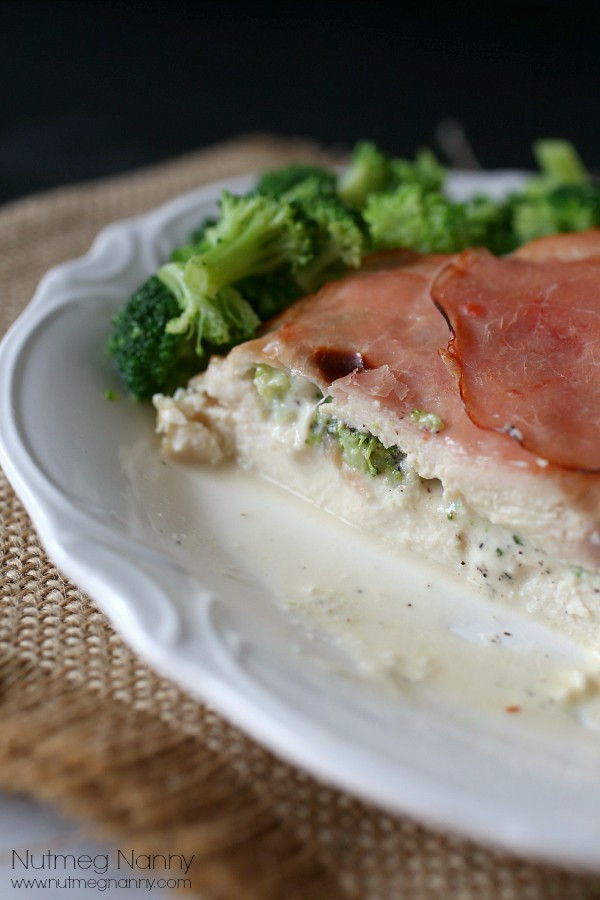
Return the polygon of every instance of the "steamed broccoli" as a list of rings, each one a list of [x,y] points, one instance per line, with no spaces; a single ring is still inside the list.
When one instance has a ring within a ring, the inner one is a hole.
[[[505,252],[507,245],[508,214],[503,204],[477,199],[468,203],[458,203],[450,201],[437,191],[427,191],[417,184],[407,184],[394,191],[370,196],[364,211],[364,217],[368,226],[373,244],[376,249],[390,249],[398,247],[424,252],[453,253],[472,245],[487,246],[497,252]]]
[[[379,250],[400,247],[425,252],[445,252],[456,249],[456,244],[464,247],[466,238],[463,209],[460,204],[451,204],[439,194],[428,195],[417,185],[406,185],[395,191],[374,194],[369,197],[364,213],[374,246]]]
[[[179,313],[179,306],[174,296],[157,277],[152,276],[140,286],[113,319],[113,333],[107,348],[130,395],[139,400],[149,400],[155,392],[169,392],[187,381],[196,367],[196,359],[192,342],[184,335],[177,335],[166,332],[167,323]]]
[[[238,197],[224,191],[221,196],[219,221],[204,232],[204,249],[185,261],[168,263],[159,270],[158,277],[171,291],[179,302],[179,314],[166,325],[169,334],[194,334],[197,355],[204,356],[204,343],[225,347],[252,337],[260,321],[250,304],[233,285],[245,277],[267,274],[287,265],[294,271],[310,260],[311,248],[310,236],[303,221],[292,205],[256,194]]]
[[[313,167],[295,167],[283,171],[279,182],[275,173],[260,180],[264,191],[286,187],[285,192],[277,196],[258,191],[239,198],[225,191],[221,195],[219,221],[203,230],[198,254],[191,250],[160,269],[158,275],[179,301],[181,314],[168,323],[167,331],[174,334],[195,332],[198,357],[203,356],[205,343],[224,348],[252,337],[260,321],[280,310],[302,294],[318,288],[329,278],[338,276],[349,267],[359,267],[367,243],[365,226],[359,214],[345,207],[334,194],[335,178]]]
[[[306,293],[300,286],[291,266],[283,266],[272,272],[260,275],[251,275],[237,282],[236,287],[240,293],[256,313],[262,323],[274,316]]]
[[[535,196],[522,195],[512,199],[512,226],[515,246],[536,238],[561,232],[577,231],[600,226],[600,186],[593,184],[574,184],[557,187]]]
[[[408,184],[418,185],[425,192],[442,192],[446,177],[446,170],[438,161],[432,151],[426,148],[421,148],[416,153],[414,162],[401,158],[392,158],[390,164],[391,170],[390,189]]]
[[[374,193],[384,190],[388,187],[391,175],[390,159],[372,142],[364,141],[357,144],[350,159],[350,163],[345,173],[341,175],[338,184],[338,195],[345,203],[358,209],[363,208],[369,196]]]
[[[311,223],[312,245],[311,259],[297,273],[297,281],[305,294],[316,290],[329,280],[339,277],[350,268],[358,268],[364,255],[370,247],[370,240],[366,223],[359,212],[350,209],[336,199],[319,198],[302,204],[303,213]]]
[[[366,243],[366,231],[359,214],[346,208],[335,196],[335,176],[321,177],[319,170],[295,167],[280,183],[289,195],[275,197],[255,191],[239,198],[224,190],[221,196],[219,219],[204,225],[191,244],[174,252],[172,260],[158,270],[157,279],[169,300],[168,308],[157,301],[164,335],[163,344],[157,329],[154,343],[160,344],[162,364],[166,365],[169,347],[175,354],[179,339],[195,349],[197,369],[209,352],[225,351],[235,344],[253,337],[259,324],[307,291],[319,288],[326,279],[340,274],[349,266],[359,266]],[[154,363],[146,348],[147,339],[135,308],[126,305],[114,327],[128,334],[127,351],[123,350],[120,364],[116,354],[117,334],[113,337],[109,350],[114,357],[132,395],[143,399],[163,388],[167,379],[152,377]],[[138,381],[145,374],[149,386],[140,389],[135,378],[127,376],[127,367],[135,369]],[[149,299],[145,310],[150,322],[154,313]],[[269,180],[274,190],[275,177]]]
[[[355,147],[348,169],[340,178],[338,184],[338,193],[343,202],[358,209],[363,209],[372,195],[386,193],[407,185],[417,185],[425,192],[442,190],[446,172],[429,149],[422,149],[417,152],[414,162],[401,158],[395,158],[387,155],[371,142],[361,142]]]
[[[529,193],[536,184],[548,189],[563,185],[586,184],[589,180],[589,174],[574,146],[569,141],[553,139],[544,139],[533,142],[533,153],[541,173],[536,179],[532,179],[528,187]]]
[[[540,167],[540,174],[530,179],[521,193],[508,198],[507,203],[511,216],[512,245],[509,249],[536,238],[561,232],[578,231],[600,225],[600,185],[594,183],[576,151],[569,142],[556,140],[542,140],[534,144],[534,154]]]
[[[310,257],[295,272],[295,283],[301,294],[316,290],[326,281],[338,277],[348,269],[359,267],[364,254],[370,249],[368,230],[360,212],[344,203],[337,194],[337,177],[326,170],[317,167],[293,165],[278,172],[268,173],[262,177],[259,183],[259,190],[265,192],[268,187],[269,195],[281,202],[290,203],[303,223],[310,238]]]
[[[387,156],[374,143],[364,142],[356,147],[347,172],[339,179],[338,192],[345,202],[361,210],[373,250],[380,250],[400,247],[426,252],[452,252],[468,245],[472,234],[485,239],[492,210],[479,208],[472,215],[467,204],[452,203],[442,193],[446,173],[429,150],[420,150],[413,161]]]
[[[476,196],[464,205],[464,213],[466,221],[466,230],[470,246],[484,246],[498,256],[509,252],[514,249],[514,241],[511,205],[505,201],[498,201],[482,196]]]
[[[298,222],[302,223],[309,241],[309,252],[303,265],[291,264],[282,265],[270,273],[250,275],[236,283],[236,287],[257,313],[261,321],[268,319],[302,296],[321,287],[325,282],[343,275],[350,268],[357,268],[370,246],[368,230],[364,221],[359,213],[346,207],[330,191],[327,183],[310,177],[298,183],[278,199],[290,203]]]
[[[330,170],[318,166],[295,163],[290,165],[273,170],[264,172],[259,178],[256,189],[260,194],[274,198],[279,198],[283,196],[289,199],[293,199],[295,190],[308,182],[313,186],[312,193],[335,195],[337,178]]]
[[[435,160],[423,152],[413,164],[402,160],[389,160],[389,175],[386,188],[367,196],[363,215],[369,229],[373,245],[376,249],[386,249],[400,246],[422,252],[455,252],[470,246],[484,246],[499,254],[508,253],[521,244],[534,238],[559,232],[580,230],[600,225],[600,187],[591,183],[587,172],[573,147],[566,141],[544,140],[534,144],[534,153],[540,165],[540,174],[531,178],[522,192],[500,200],[476,197],[465,203],[452,202],[441,191],[443,172]]]

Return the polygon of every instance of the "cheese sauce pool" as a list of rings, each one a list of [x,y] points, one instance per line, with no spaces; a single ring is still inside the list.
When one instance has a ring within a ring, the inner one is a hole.
[[[132,489],[132,504],[144,504],[158,542],[193,570],[195,561],[206,557],[206,546],[214,546],[214,560],[224,551],[230,571],[232,597],[235,601],[236,582],[252,581],[264,589],[265,602],[277,605],[294,625],[299,638],[289,652],[302,655],[308,642],[319,646],[307,664],[323,666],[334,677],[371,683],[378,690],[399,698],[423,698],[514,721],[535,731],[596,742],[600,740],[600,652],[592,647],[578,644],[515,612],[431,563],[387,549],[364,533],[261,478],[230,467],[189,467],[161,460],[155,450],[143,442],[125,463]],[[160,501],[148,506],[147,497],[155,495],[160,483]],[[203,564],[198,563],[198,577],[202,577]]]

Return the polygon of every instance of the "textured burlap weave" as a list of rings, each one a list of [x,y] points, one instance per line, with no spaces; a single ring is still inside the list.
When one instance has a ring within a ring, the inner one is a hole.
[[[273,757],[171,683],[159,677],[125,645],[93,603],[52,568],[22,507],[0,472],[0,557],[1,579],[0,640],[0,787],[49,800],[101,833],[146,852],[196,854],[191,876],[194,894],[217,900],[295,900],[299,898],[381,900],[394,897],[410,900],[514,900],[578,900],[600,896],[600,879],[563,872],[506,856],[389,816],[325,786]],[[41,275],[52,265],[85,252],[99,229],[113,220],[140,213],[182,191],[216,179],[303,157],[319,158],[319,150],[306,142],[251,136],[139,172],[25,199],[0,209],[0,334],[28,302]]]

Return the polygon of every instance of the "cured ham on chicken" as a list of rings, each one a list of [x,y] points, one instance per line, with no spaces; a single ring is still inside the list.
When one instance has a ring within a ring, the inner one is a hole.
[[[468,569],[471,577],[488,580],[493,567],[481,558],[481,533],[491,534],[492,552],[504,565],[497,577],[503,591],[525,598],[523,584],[536,584],[541,570],[548,573],[548,601],[564,611],[566,589],[556,587],[566,570],[600,571],[600,477],[595,453],[600,380],[593,366],[600,350],[600,232],[538,240],[506,260],[477,249],[453,256],[393,252],[371,257],[361,271],[331,283],[287,310],[258,338],[234,348],[226,358],[213,358],[206,372],[191,380],[188,390],[155,399],[166,452],[214,461],[230,456],[351,520],[314,472],[327,459],[329,477],[348,481],[358,500],[361,519],[383,536]],[[451,522],[452,532],[442,533],[440,521]],[[561,422],[568,422],[569,436],[561,432]],[[519,579],[524,566],[530,579]],[[281,470],[276,459],[287,459]]]
[[[486,250],[468,250],[460,254],[435,281],[431,295],[453,331],[447,358],[457,375],[461,394],[467,413],[478,428],[506,432],[539,457],[567,469],[591,472],[600,471],[600,231],[580,240],[580,250],[596,249],[598,255],[540,259],[541,251],[562,246],[555,237],[549,247],[541,244],[514,258],[498,259]],[[577,245],[573,238],[564,242],[567,249]]]

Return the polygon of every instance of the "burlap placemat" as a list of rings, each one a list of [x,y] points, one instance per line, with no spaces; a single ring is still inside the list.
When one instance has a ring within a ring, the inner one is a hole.
[[[216,900],[295,900],[299,898],[382,900],[393,897],[414,900],[511,900],[515,898],[575,900],[600,896],[600,879],[571,874],[487,850],[455,837],[432,832],[406,819],[395,818],[325,786],[271,755],[170,682],[158,676],[123,643],[94,603],[60,575],[48,560],[22,506],[0,472],[0,554],[1,576],[0,643],[0,787],[48,800],[102,834],[146,852],[196,854],[190,874],[194,894]],[[99,229],[114,220],[140,213],[182,191],[209,181],[301,158],[325,158],[313,144],[253,135],[139,172],[28,198],[0,209],[0,334],[28,302],[41,275],[52,265],[85,252]]]

